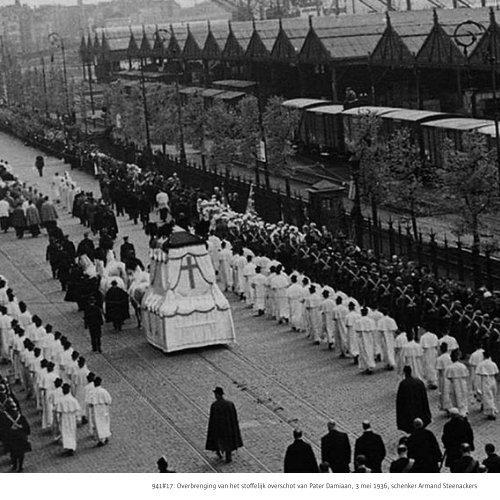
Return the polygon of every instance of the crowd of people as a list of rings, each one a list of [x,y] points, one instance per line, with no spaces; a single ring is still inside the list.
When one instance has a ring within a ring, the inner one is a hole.
[[[31,427],[23,413],[17,394],[23,393],[26,401],[32,400],[40,420],[35,423],[44,431],[51,432],[55,442],[60,443],[64,456],[73,456],[77,447],[77,426],[88,425],[88,432],[96,439],[98,447],[107,444],[110,436],[110,407],[112,400],[108,391],[102,387],[102,379],[89,369],[85,358],[73,347],[69,338],[49,324],[44,324],[40,316],[31,312],[26,303],[18,299],[5,277],[0,276],[0,369],[0,441],[4,451],[10,453],[12,471],[22,472],[24,468],[24,457],[32,448],[29,438]],[[6,168],[0,170],[2,199],[9,204],[8,212],[9,224],[5,220],[2,229],[8,231],[9,225],[13,225],[19,238],[19,229],[12,221],[12,213],[19,207],[41,204],[41,214],[48,197],[18,181]],[[61,201],[61,191],[55,192],[54,183],[67,197],[66,186],[71,186],[69,177],[65,176],[63,183],[54,175],[53,188],[53,198],[49,203],[54,212],[53,223],[43,223],[51,241],[57,240],[65,248],[65,252],[70,253],[71,243],[58,227],[56,205],[64,209],[69,206],[68,199]]]
[[[92,193],[80,193],[67,174],[53,183],[53,197],[95,234],[99,233],[99,245],[96,249],[87,235],[76,247],[55,227],[47,227],[51,235],[47,257],[69,300],[75,300],[83,311],[87,323],[101,314],[103,302],[107,304],[107,293],[118,290],[122,292],[108,301],[115,306],[117,320],[105,314],[118,331],[128,314],[128,300],[125,296],[132,274],[144,271],[144,266],[130,249],[116,261],[113,248],[117,234],[116,215],[127,215],[135,222],[141,221],[152,247],[170,230],[172,221],[207,238],[207,246],[222,289],[233,292],[260,316],[266,316],[305,334],[317,345],[323,344],[341,358],[351,358],[363,374],[371,375],[380,367],[405,376],[397,404],[398,425],[407,435],[399,444],[400,461],[391,468],[396,472],[437,471],[445,464],[456,472],[468,471],[473,442],[462,432],[451,433],[453,444],[443,435],[444,455],[427,425],[431,421],[426,391],[438,389],[440,409],[446,412],[456,428],[470,426],[467,416],[474,406],[492,420],[496,419],[496,381],[500,359],[500,293],[483,289],[475,290],[452,279],[436,278],[429,270],[395,256],[379,259],[369,250],[363,250],[341,235],[335,235],[325,227],[319,228],[312,222],[301,228],[284,223],[268,224],[254,213],[238,214],[230,209],[222,188],[210,194],[182,185],[176,175],[167,178],[158,172],[121,164],[102,154],[96,171],[101,189],[101,199],[96,199]],[[360,472],[378,471],[384,457],[374,460],[369,448],[355,446],[354,470]],[[293,449],[304,448],[300,443],[288,453],[284,468],[294,472],[294,461],[303,462],[304,453],[293,455]],[[161,223],[149,222],[153,206],[159,206]],[[423,404],[413,405],[414,396],[422,393],[421,380],[424,385]],[[496,464],[493,444],[488,444],[489,463]],[[100,320],[99,333],[92,343],[94,350],[100,351]],[[322,459],[335,472],[334,467],[322,452]],[[23,187],[23,194],[29,199],[30,188]],[[301,432],[296,430],[295,441],[302,441]],[[365,433],[371,433],[370,424],[365,422]],[[492,473],[495,466],[484,466]]]

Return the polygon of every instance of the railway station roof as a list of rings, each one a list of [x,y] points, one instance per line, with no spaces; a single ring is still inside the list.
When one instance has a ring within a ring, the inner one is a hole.
[[[146,26],[140,27],[101,28],[97,30],[93,41],[82,42],[80,50],[81,57],[97,51],[102,58],[110,60],[140,57],[162,57],[168,59],[246,61],[272,61],[287,64],[304,64],[340,66],[369,63],[373,65],[406,68],[415,66],[436,67],[462,67],[467,63],[477,66],[488,66],[486,53],[500,61],[500,28],[496,22],[494,10],[486,8],[452,9],[426,10],[339,16],[328,16],[305,19],[297,18],[244,22],[221,22]]]

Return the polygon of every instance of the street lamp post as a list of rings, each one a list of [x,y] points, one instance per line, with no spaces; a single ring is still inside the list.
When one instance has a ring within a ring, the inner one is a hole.
[[[141,85],[143,101],[144,115],[145,123],[146,141],[148,153],[152,152],[151,151],[151,145],[149,123],[149,117],[147,101],[147,96],[145,84],[144,69],[144,64],[143,59],[141,56],[140,59]]]
[[[67,71],[66,66],[66,62],[64,42],[63,38],[56,32],[53,32],[48,35],[49,43],[54,47],[61,49],[63,66],[64,87],[65,95],[66,107],[67,115],[71,117],[70,111],[68,90]]]
[[[498,174],[499,192],[500,190],[500,147],[499,124],[499,118],[497,98],[497,81],[496,77],[497,67],[497,60],[495,46],[490,34],[488,50],[482,54],[484,62],[489,64],[491,72],[491,76],[492,94],[494,106],[495,145],[496,149],[496,157]],[[463,48],[464,57],[467,59],[468,48],[472,46],[477,40],[476,29],[483,33],[487,31],[484,25],[475,21],[467,20],[456,26],[453,36],[456,43]],[[495,22],[494,17],[494,11],[490,7],[490,20],[491,26]]]
[[[49,114],[48,98],[47,91],[47,84],[46,79],[45,62],[43,57],[42,55],[41,60],[42,71],[43,85],[44,99],[46,115],[48,118]]]

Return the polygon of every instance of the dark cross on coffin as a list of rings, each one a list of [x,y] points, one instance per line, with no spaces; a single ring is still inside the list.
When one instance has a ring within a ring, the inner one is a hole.
[[[193,262],[192,258],[189,254],[186,258],[186,265],[181,266],[180,269],[182,271],[186,270],[188,272],[189,276],[189,281],[190,287],[191,289],[195,289],[195,285],[194,276],[193,270],[198,268],[197,264]]]

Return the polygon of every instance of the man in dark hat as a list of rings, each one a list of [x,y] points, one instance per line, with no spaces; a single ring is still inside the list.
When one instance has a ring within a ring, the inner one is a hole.
[[[419,379],[412,376],[412,371],[410,366],[404,366],[403,371],[405,376],[404,380],[400,382],[398,389],[396,403],[397,428],[411,434],[413,430],[414,418],[421,418],[425,428],[431,421],[431,414],[425,384]]]
[[[303,441],[302,436],[302,431],[297,429],[293,431],[294,442],[288,446],[285,456],[284,463],[284,473],[318,473],[319,471],[316,459],[314,453],[310,444]]]
[[[88,329],[90,334],[92,347],[92,351],[102,353],[101,342],[102,333],[101,329],[104,322],[101,308],[97,305],[94,297],[91,297],[84,314],[84,325],[86,329]]]
[[[225,452],[226,463],[230,463],[232,459],[231,452],[243,446],[238,420],[236,408],[231,401],[224,399],[224,392],[221,387],[217,387],[213,390],[216,401],[211,404],[206,443],[206,449],[217,452],[217,457],[222,458],[222,452]]]

